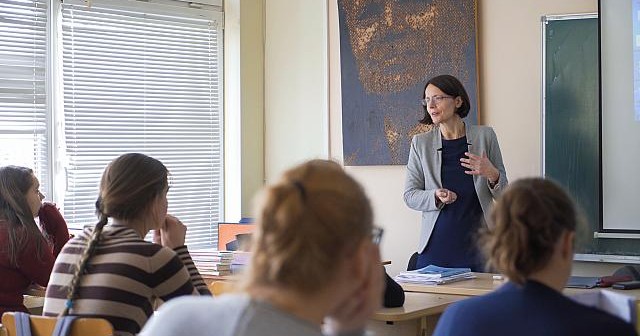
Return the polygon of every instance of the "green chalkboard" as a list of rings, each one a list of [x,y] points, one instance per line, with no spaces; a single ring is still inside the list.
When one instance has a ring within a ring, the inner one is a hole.
[[[599,230],[601,218],[600,148],[599,94],[598,18],[594,15],[578,17],[559,17],[555,19],[548,17],[543,21],[544,29],[544,88],[545,92],[544,111],[544,175],[557,181],[569,190],[586,215],[588,227],[580,236],[577,252],[586,254],[640,256],[640,243],[637,239],[603,238],[594,238],[594,233]]]

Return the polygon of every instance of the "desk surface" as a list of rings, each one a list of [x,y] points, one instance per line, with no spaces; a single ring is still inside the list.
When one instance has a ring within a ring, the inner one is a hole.
[[[505,283],[507,280],[493,280],[493,274],[485,273],[474,273],[477,277],[473,279],[460,281],[442,285],[400,284],[406,292],[414,292],[427,293],[446,294],[470,296],[484,295],[496,289]],[[602,289],[609,290],[630,296],[634,296],[640,303],[640,289],[632,290],[617,290],[610,288],[596,288],[594,290]],[[565,288],[564,293],[569,295],[593,291],[594,289]]]
[[[403,321],[415,319],[433,315],[440,314],[451,304],[469,297],[461,295],[454,295],[427,293],[406,292],[405,295],[405,302],[404,306],[395,308],[383,308],[375,313],[373,319],[380,321]]]

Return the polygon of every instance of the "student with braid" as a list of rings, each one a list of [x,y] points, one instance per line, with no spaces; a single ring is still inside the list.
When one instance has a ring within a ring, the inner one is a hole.
[[[593,335],[632,336],[637,334],[632,325],[595,308],[582,305],[563,295],[562,291],[571,273],[573,258],[575,233],[580,217],[572,200],[556,183],[540,178],[527,178],[510,184],[494,206],[491,216],[494,225],[492,230],[483,232],[483,248],[491,265],[508,277],[509,281],[494,292],[455,303],[448,308],[439,320],[434,336],[495,336],[508,335],[531,336],[572,336]]]
[[[0,316],[7,311],[17,311],[28,312],[23,303],[23,294],[32,283],[44,286],[48,283],[56,254],[68,240],[68,232],[66,223],[53,204],[42,204],[43,195],[39,190],[39,182],[31,169],[17,166],[2,166],[0,170]],[[57,237],[50,248],[44,234]],[[40,216],[40,224],[44,227],[44,232],[40,232],[34,218]],[[66,240],[64,235],[66,231]]]
[[[168,171],[160,161],[142,154],[132,153],[119,156],[107,166],[102,176],[96,210],[99,220],[95,227],[87,230],[69,241],[57,258],[46,294],[44,312],[45,316],[74,315],[106,318],[113,326],[117,335],[130,335],[138,333],[154,310],[153,302],[157,298],[165,300],[184,295],[211,295],[194,265],[184,243],[186,228],[178,219],[167,214]],[[143,240],[150,230],[155,230],[156,244]]]
[[[308,336],[322,336],[321,325],[325,320],[325,331],[332,335],[363,335],[364,326],[375,310],[381,306],[383,281],[383,273],[377,243],[383,231],[374,228],[372,210],[363,190],[354,179],[348,176],[338,164],[328,161],[316,160],[305,163],[286,172],[277,183],[266,188],[257,215],[257,229],[253,236],[252,257],[243,292],[224,295],[216,298],[180,298],[163,306],[142,331],[141,335],[158,336],[188,335],[193,336],[278,336],[285,335]]]

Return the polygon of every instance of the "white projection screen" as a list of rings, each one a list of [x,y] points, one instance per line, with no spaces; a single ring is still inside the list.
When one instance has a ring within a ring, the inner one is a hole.
[[[637,233],[640,229],[640,0],[600,0],[600,7],[601,124],[602,195],[602,228],[604,232]]]

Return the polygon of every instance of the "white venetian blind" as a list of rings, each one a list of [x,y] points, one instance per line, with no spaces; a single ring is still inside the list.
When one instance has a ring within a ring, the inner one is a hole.
[[[41,192],[48,194],[48,159],[46,92],[46,62],[47,10],[46,1],[10,0],[0,0],[0,166],[12,164],[33,168],[41,184]]]
[[[65,2],[62,6],[63,28],[64,127],[67,151],[67,174],[68,186],[64,203],[65,218],[75,227],[95,223],[94,207],[100,175],[108,162],[125,152],[141,152],[161,160],[170,170],[169,212],[177,216],[188,226],[187,243],[190,247],[217,246],[217,223],[222,215],[222,147],[221,62],[222,38],[218,20],[211,18],[211,12],[201,11],[207,18],[194,9],[176,7],[164,14],[159,11],[160,5],[140,2],[133,8],[117,7],[118,1],[92,2],[90,7]]]

